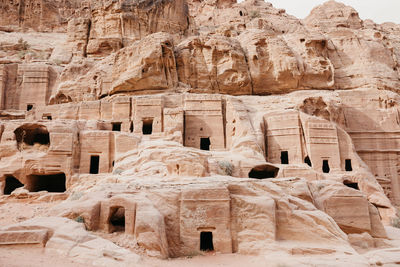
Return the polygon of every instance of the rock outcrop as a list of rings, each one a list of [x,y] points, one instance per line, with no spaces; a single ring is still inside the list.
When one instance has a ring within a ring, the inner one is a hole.
[[[113,66],[113,80],[111,94],[123,92],[133,92],[137,91],[142,93],[151,90],[161,91],[167,89],[171,89],[176,87],[178,82],[174,52],[173,37],[167,34],[158,33],[149,36],[128,47],[121,50],[116,54]]]
[[[207,38],[195,37],[189,39],[178,45],[177,50],[177,65],[179,77],[179,81],[190,86],[193,92],[209,92],[235,95],[252,94],[251,79],[248,69],[245,55],[238,41],[227,37],[215,37]]]
[[[212,251],[224,254],[252,255],[261,262],[278,257],[293,265],[377,265],[397,263],[400,236],[387,225],[399,226],[400,184],[400,26],[393,23],[377,24],[369,20],[362,21],[354,9],[334,1],[329,1],[313,9],[307,18],[300,20],[262,0],[248,0],[238,3],[233,0],[160,0],[44,1],[21,0],[0,2],[0,255],[8,245],[23,245],[15,250],[40,248],[44,256],[61,255],[85,265],[168,266],[167,258],[190,257]]]

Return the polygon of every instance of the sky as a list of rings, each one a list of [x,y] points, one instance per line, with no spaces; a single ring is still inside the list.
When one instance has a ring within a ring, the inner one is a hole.
[[[390,22],[394,22],[400,24],[400,0],[335,0],[345,4],[351,6],[357,10],[359,14],[361,19],[371,19],[377,23]],[[281,8],[285,9],[288,14],[296,16],[298,18],[302,19],[306,17],[314,7],[327,1],[325,0],[266,0],[267,2],[271,2],[275,8]]]

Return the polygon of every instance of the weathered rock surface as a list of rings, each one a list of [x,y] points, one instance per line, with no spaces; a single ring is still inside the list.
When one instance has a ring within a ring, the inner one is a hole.
[[[46,250],[54,251],[61,254],[66,257],[73,257],[77,262],[86,263],[93,265],[104,265],[113,264],[136,265],[139,260],[139,256],[132,253],[125,249],[119,247],[107,240],[105,240],[87,232],[81,224],[65,218],[49,217],[40,217],[17,224],[8,226],[2,229],[5,232],[26,232],[26,235],[19,237],[21,243],[29,242],[30,236],[29,234],[33,229],[38,230],[47,231],[48,235],[45,241]]]
[[[27,0],[0,2],[0,253],[7,250],[3,246],[24,244],[24,248],[42,247],[45,257],[57,254],[76,260],[77,264],[110,266],[115,265],[135,266],[176,264],[164,259],[202,254],[210,255],[204,251],[241,255],[253,255],[262,262],[279,257],[296,266],[311,265],[369,266],[398,263],[399,239],[393,226],[399,226],[400,174],[400,26],[394,23],[376,24],[369,20],[362,21],[354,9],[334,1],[329,1],[313,9],[307,18],[300,20],[262,0],[248,0],[238,3],[233,0],[192,0],[38,1]]]
[[[179,81],[188,85],[193,88],[192,92],[209,92],[235,95],[248,94],[252,94],[251,82],[251,78],[247,67],[246,58],[242,49],[236,40],[226,37],[215,37],[207,38],[195,37],[187,40],[177,46],[177,65],[179,77]]]
[[[113,66],[113,80],[111,94],[123,92],[145,92],[149,90],[161,91],[165,89],[171,89],[177,86],[178,81],[175,61],[173,40],[170,35],[161,33],[150,35],[129,47],[123,49],[116,54]]]
[[[150,34],[158,32],[166,32],[174,35],[177,40],[186,34],[189,25],[188,10],[186,1],[182,0],[164,0],[150,1],[152,0],[140,1],[129,0],[123,1],[91,1],[91,22],[90,35],[87,49],[87,53],[92,56],[104,56],[116,51],[123,47],[143,38]]]
[[[89,3],[88,1],[81,1],[71,0],[63,1],[59,0],[55,1],[50,1],[46,0],[42,1],[29,0],[25,1],[18,0],[12,1],[3,1],[0,6],[0,26],[7,31],[32,29],[36,31],[49,32],[65,31],[69,19],[73,16],[84,16],[87,14],[87,10]]]

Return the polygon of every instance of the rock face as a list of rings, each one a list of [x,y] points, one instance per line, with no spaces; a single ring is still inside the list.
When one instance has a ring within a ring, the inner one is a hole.
[[[247,52],[248,63],[253,83],[253,93],[262,95],[266,94],[279,93],[295,89],[330,89],[334,84],[334,68],[327,55],[328,51],[325,39],[312,36],[306,37],[295,35],[288,36],[287,39],[279,36],[270,36],[267,31],[254,30],[242,33],[238,38]],[[289,43],[297,45],[289,47]]]
[[[325,34],[329,37],[333,50],[329,51],[329,57],[335,67],[335,87],[339,89],[355,88],[374,84],[375,87],[384,89],[398,87],[399,81],[397,66],[400,58],[395,54],[392,47],[392,43],[380,29],[377,25],[363,26],[363,22],[359,17],[357,11],[334,1],[328,1],[328,2],[312,10],[310,14],[305,20],[306,26],[317,29]]]
[[[358,12],[351,7],[341,3],[334,1],[330,0],[322,5],[316,7],[312,10],[310,14],[305,20],[306,25],[312,27],[318,28],[320,30],[325,31],[328,29],[336,28],[340,28],[359,29],[363,27],[363,21],[359,17]]]
[[[158,32],[166,32],[175,35],[177,39],[185,34],[189,26],[188,22],[189,18],[188,10],[186,1],[182,0],[161,0],[153,1],[149,0],[143,1],[130,0],[110,1],[103,0],[101,1],[91,1],[91,28],[87,51],[90,56],[103,56],[119,50],[122,46],[127,46],[136,40],[140,40],[150,34]]]
[[[319,264],[322,256],[336,255],[328,263],[342,265],[380,263],[376,257],[398,252],[398,245],[385,230],[384,225],[397,225],[396,209],[400,204],[400,98],[397,91],[400,86],[400,26],[393,23],[378,25],[370,21],[362,21],[354,9],[331,0],[313,9],[306,19],[300,20],[261,0],[249,0],[239,3],[229,0],[184,0],[52,1],[31,1],[25,0],[0,2],[0,236],[0,245],[21,244],[44,247],[44,253],[54,252],[74,258],[80,263],[91,265],[140,264],[138,255],[157,257],[162,259],[196,255],[208,251],[266,256],[278,252],[293,256],[308,255]]]
[[[192,92],[211,92],[236,95],[247,94],[252,94],[251,79],[247,66],[245,54],[237,41],[226,37],[215,37],[207,38],[196,37],[188,39],[177,47],[177,65],[179,73],[179,81],[188,85],[193,88]]]
[[[81,1],[71,0],[63,1],[59,0],[55,1],[43,0],[13,0],[11,1],[3,1],[0,4],[0,15],[1,13],[0,25],[5,29],[10,31],[14,29],[25,30],[31,29],[42,32],[65,31],[68,20],[71,16],[86,16],[85,11],[89,5],[89,1]]]
[[[170,89],[176,87],[178,81],[174,53],[173,38],[169,35],[160,33],[151,35],[129,47],[122,49],[117,54],[113,66],[113,81],[111,94],[123,92]]]
[[[33,233],[36,233],[36,237],[41,231],[47,234],[41,240],[48,250],[57,251],[63,251],[67,252],[63,256],[75,258],[79,262],[83,263],[90,262],[97,265],[118,264],[124,263],[130,265],[136,264],[139,260],[139,256],[119,247],[111,242],[90,234],[85,230],[83,225],[64,218],[49,217],[43,218],[38,217],[34,219],[26,221],[22,223],[8,226],[3,229],[2,233],[19,233],[20,236],[18,244],[26,244],[40,238],[33,238]]]

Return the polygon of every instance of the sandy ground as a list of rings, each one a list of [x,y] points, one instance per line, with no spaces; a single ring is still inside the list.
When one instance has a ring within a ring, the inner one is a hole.
[[[59,255],[46,253],[44,255],[44,249],[40,247],[14,246],[0,246],[0,267],[45,267],[49,266],[66,267],[87,267],[91,265],[74,262],[73,259],[63,257]],[[159,267],[157,266],[170,267],[189,266],[194,267],[217,266],[244,267],[269,266],[285,266],[274,262],[266,262],[264,258],[255,256],[232,254],[208,254],[210,255],[198,256],[191,258],[182,258],[165,260],[161,260],[150,258],[144,258],[138,266]]]
[[[185,267],[222,267],[226,266],[233,267],[259,267],[310,266],[368,266],[365,262],[361,262],[357,259],[339,259],[328,255],[293,257],[283,253],[279,254],[266,256],[259,256],[232,254],[211,254],[192,257],[185,257],[173,259],[163,260],[153,258],[145,257],[135,266],[128,265],[130,267]],[[65,257],[47,252],[44,255],[44,249],[37,247],[11,246],[0,246],[0,267],[51,267],[55,266],[60,267],[88,267],[93,265],[75,262],[74,259]],[[126,266],[122,264],[119,266]]]
[[[5,203],[0,203],[0,227],[9,225],[24,221],[35,217],[42,216],[49,216],[49,209],[55,205],[59,203],[59,202],[38,203],[33,201],[32,202],[28,201],[24,202],[25,201],[13,201]]]
[[[174,259],[164,260],[159,260],[155,259],[147,258],[143,260],[143,265],[151,267],[161,266],[165,267],[188,266],[194,267],[217,266],[242,267],[270,266],[279,266],[275,263],[271,264],[272,262],[268,265],[265,261],[263,257],[246,255],[232,254],[207,254],[209,255],[190,257],[186,257]]]
[[[268,255],[260,256],[233,254],[210,253],[205,254],[192,257],[186,257],[164,260],[147,257],[143,257],[137,265],[133,266],[129,265],[131,267],[143,266],[147,267],[200,267],[211,266],[248,267],[269,266],[273,267],[294,266],[369,266],[368,261],[360,255],[340,255],[336,254],[316,255],[302,255],[294,256],[281,252],[277,252]],[[89,267],[94,265],[77,262],[72,258],[65,257],[50,251],[45,251],[44,247],[36,246],[12,245],[14,246],[0,246],[0,267],[26,267],[51,267],[55,266],[60,267]],[[393,229],[396,235],[400,235],[400,229]],[[122,264],[117,266],[126,266]]]
[[[48,266],[61,267],[82,267],[89,266],[86,264],[80,264],[75,262],[71,259],[55,254],[50,253],[48,252],[44,253],[44,248],[37,246],[35,247],[31,246],[27,246],[19,245],[17,246],[0,246],[0,267],[44,267]]]

